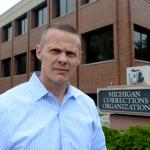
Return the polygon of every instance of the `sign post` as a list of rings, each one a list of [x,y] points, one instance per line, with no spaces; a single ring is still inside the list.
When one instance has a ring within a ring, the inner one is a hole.
[[[137,89],[129,88],[123,89],[117,88],[119,89],[113,88],[109,88],[105,89],[98,89],[97,96],[98,96],[97,101],[98,108],[103,112],[115,113],[126,114],[142,115],[146,115],[150,116],[150,89],[136,88]]]

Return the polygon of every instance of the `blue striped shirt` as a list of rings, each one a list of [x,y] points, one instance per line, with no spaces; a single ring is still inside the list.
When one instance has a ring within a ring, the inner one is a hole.
[[[29,81],[19,85],[0,95],[0,150],[106,150],[105,142],[105,138],[101,126],[99,116],[94,103],[92,99],[82,92],[74,87],[68,84],[68,90],[61,104],[57,101],[55,96],[43,86],[39,79],[34,72]]]

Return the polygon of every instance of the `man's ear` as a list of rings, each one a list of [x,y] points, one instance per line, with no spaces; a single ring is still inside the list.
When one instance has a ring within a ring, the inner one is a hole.
[[[40,61],[42,58],[41,48],[39,44],[36,46],[36,56]]]

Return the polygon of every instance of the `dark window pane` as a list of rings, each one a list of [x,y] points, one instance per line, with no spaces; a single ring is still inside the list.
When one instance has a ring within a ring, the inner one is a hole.
[[[33,67],[33,71],[40,71],[41,67],[41,62],[40,61],[36,56],[36,50],[35,50],[33,51],[32,52],[32,59]]]
[[[17,67],[16,65],[16,72],[17,70],[16,74],[18,75],[27,73],[26,72],[26,54],[23,54],[16,56],[16,63]]]
[[[107,27],[90,33],[84,35],[85,37],[86,53],[86,57],[87,63],[99,62],[102,61],[114,59],[114,55],[113,40],[113,34],[112,25],[111,27]]]
[[[3,31],[4,35],[3,34],[4,38],[3,41],[7,41],[12,40],[12,29],[11,25],[9,25],[3,28],[4,33]]]
[[[17,35],[20,35],[22,33],[21,22],[19,19],[18,24],[18,31]]]
[[[35,67],[34,65],[35,71],[39,71],[41,68],[41,63],[39,59],[38,60],[36,56],[35,59]]]
[[[10,76],[10,72],[11,60],[10,58],[3,60],[2,63],[2,76],[5,77],[9,77]]]
[[[76,3],[75,2],[77,1],[73,0],[57,0],[56,3],[56,17],[62,16],[71,11],[75,10]]]
[[[145,34],[140,35],[142,36],[142,47],[143,49],[147,49],[148,48],[147,41],[148,36]]]
[[[40,7],[40,9],[37,9],[35,12],[35,27],[39,26],[43,26],[42,25],[47,23],[48,21],[48,12],[47,7]]]
[[[27,17],[25,17],[18,20],[18,35],[22,34],[27,32],[28,28],[28,24]]]
[[[135,59],[143,60],[148,61],[150,61],[150,43],[149,45],[150,39],[149,41],[150,37],[150,30],[148,30],[138,26],[135,26],[134,35],[134,43],[135,55]]]
[[[141,39],[140,34],[140,33],[135,31],[134,34],[134,39],[135,49],[138,50],[142,47]]]
[[[84,0],[84,2],[85,4],[90,2],[90,0]]]
[[[95,93],[87,93],[89,97],[91,97],[94,101],[96,106],[97,104],[97,94]]]
[[[55,2],[56,8],[55,9],[56,13],[56,17],[59,17],[60,15],[60,0],[55,1],[56,3]]]

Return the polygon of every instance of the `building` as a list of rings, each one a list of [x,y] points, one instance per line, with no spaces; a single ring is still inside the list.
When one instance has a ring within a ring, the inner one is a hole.
[[[76,71],[76,75],[71,82],[76,86],[93,98],[96,103],[97,92],[97,88],[106,87],[112,85],[122,85],[126,84],[126,67],[136,66],[149,65],[150,61],[150,0],[23,0],[0,16],[0,93],[2,93],[10,88],[27,80],[33,71],[40,69],[40,64],[35,55],[35,46],[39,41],[42,31],[46,24],[50,24],[62,22],[71,24],[77,28],[81,34],[82,42],[83,55],[81,64]]]

